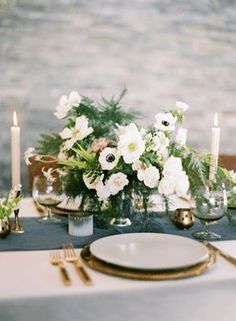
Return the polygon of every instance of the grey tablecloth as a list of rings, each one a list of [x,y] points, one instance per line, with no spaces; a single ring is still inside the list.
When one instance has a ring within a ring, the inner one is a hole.
[[[193,227],[188,230],[178,230],[176,227],[164,213],[155,213],[147,229],[143,230],[139,222],[134,221],[132,225],[128,227],[118,228],[110,227],[106,229],[94,228],[94,232],[92,236],[82,237],[74,237],[69,235],[67,231],[67,219],[62,217],[62,223],[45,225],[47,224],[38,223],[36,218],[21,218],[21,222],[25,228],[25,234],[15,234],[11,233],[4,239],[0,239],[0,251],[37,250],[44,250],[61,248],[63,243],[69,242],[73,242],[75,247],[80,248],[99,238],[120,233],[149,232],[167,233],[171,234],[180,235],[188,237],[192,237],[192,232],[198,230],[202,229],[201,223],[197,220],[193,226]],[[236,239],[236,225],[229,223],[228,217],[224,217],[216,224],[210,226],[210,230],[218,233],[222,235],[221,240],[232,240]],[[236,211],[231,211],[230,214],[232,219],[236,221]]]

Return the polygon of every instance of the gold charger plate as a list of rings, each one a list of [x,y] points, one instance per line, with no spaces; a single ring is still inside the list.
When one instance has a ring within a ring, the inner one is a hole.
[[[126,278],[141,280],[151,280],[155,281],[168,280],[174,280],[179,279],[201,275],[203,273],[211,266],[215,263],[216,259],[216,255],[214,251],[209,251],[209,258],[205,261],[192,266],[180,269],[162,270],[157,270],[149,271],[133,269],[124,268],[111,264],[101,261],[91,254],[89,246],[85,246],[81,252],[81,257],[86,264],[91,268],[100,272],[111,275]]]
[[[79,212],[77,211],[79,210],[64,209],[65,208],[54,207],[53,209],[52,207],[52,211],[54,214],[61,215],[67,215],[75,213]]]

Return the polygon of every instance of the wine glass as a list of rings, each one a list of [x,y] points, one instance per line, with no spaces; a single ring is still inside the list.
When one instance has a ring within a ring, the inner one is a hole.
[[[223,187],[215,190],[211,190],[207,188],[199,191],[195,194],[195,203],[196,205],[194,209],[194,215],[200,219],[205,228],[203,231],[197,231],[192,233],[193,237],[202,240],[216,240],[221,238],[221,235],[216,233],[208,231],[208,225],[222,218],[226,214],[227,210],[227,198],[226,191]]]
[[[34,176],[32,194],[34,200],[41,205],[47,208],[47,215],[39,219],[38,218],[38,222],[43,223],[57,223],[61,222],[61,220],[52,215],[52,208],[56,206],[62,202],[64,198],[64,196],[62,190],[62,186],[60,180],[57,178],[52,179],[54,180],[49,179],[42,175]]]

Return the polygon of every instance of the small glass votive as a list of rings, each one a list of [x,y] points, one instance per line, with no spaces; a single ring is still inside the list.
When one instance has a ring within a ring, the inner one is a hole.
[[[88,236],[93,234],[93,214],[85,212],[81,213],[77,213],[69,214],[68,221],[68,233],[73,236],[83,237],[84,236]]]

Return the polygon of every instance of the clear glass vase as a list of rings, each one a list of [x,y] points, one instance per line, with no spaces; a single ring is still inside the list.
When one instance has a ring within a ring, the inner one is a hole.
[[[130,194],[123,192],[119,194],[112,197],[111,196],[110,205],[110,214],[111,216],[110,225],[120,227],[124,227],[129,226],[132,224],[130,218],[132,210],[132,200]]]

